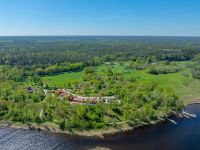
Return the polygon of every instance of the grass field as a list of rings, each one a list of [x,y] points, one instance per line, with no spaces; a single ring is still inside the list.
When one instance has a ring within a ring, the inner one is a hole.
[[[133,71],[132,74],[141,80],[150,80],[155,82],[161,86],[165,88],[171,89],[173,91],[186,103],[192,101],[192,100],[200,98],[200,80],[194,79],[191,76],[187,77],[183,75],[183,71],[177,73],[167,74],[153,75],[145,73],[145,71]]]
[[[64,85],[68,82],[79,81],[82,79],[83,71],[79,71],[81,72],[68,72],[56,75],[50,76],[48,76],[42,77],[42,80],[46,83],[47,83],[51,86],[61,87],[66,86]]]
[[[200,80],[192,78],[190,73],[188,69],[184,66],[190,62],[179,62],[178,65],[179,66],[183,68],[180,72],[175,73],[167,74],[154,75],[146,73],[146,70],[144,70],[126,69],[127,62],[122,65],[118,63],[110,64],[112,63],[106,63],[102,65],[97,67],[97,71],[101,72],[109,67],[115,72],[119,72],[123,73],[126,78],[133,76],[139,81],[146,80],[150,80],[155,82],[161,86],[172,90],[186,103],[188,103],[194,100],[195,99],[200,99]],[[43,81],[47,82],[52,86],[63,87],[67,81],[79,81],[81,80],[83,75],[83,71],[81,72],[65,73],[53,76],[49,76],[43,77]],[[186,77],[185,73],[186,74],[188,75]]]

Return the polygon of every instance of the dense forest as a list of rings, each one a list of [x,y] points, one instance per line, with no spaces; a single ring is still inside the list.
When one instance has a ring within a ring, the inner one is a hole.
[[[16,122],[26,124],[43,124],[47,123],[58,126],[62,130],[66,129],[70,131],[77,130],[95,129],[119,126],[118,122],[125,122],[126,125],[134,127],[143,124],[149,123],[160,118],[165,118],[172,113],[179,111],[183,106],[182,102],[173,90],[163,88],[151,81],[139,81],[134,77],[131,76],[127,77],[123,74],[108,67],[102,71],[97,71],[96,67],[108,62],[112,63],[115,62],[123,64],[128,62],[127,69],[143,70],[152,75],[169,74],[180,72],[182,68],[175,63],[178,62],[193,62],[186,64],[193,78],[200,79],[200,38],[190,37],[0,37],[0,116],[1,120],[6,120],[10,122]],[[43,82],[42,77],[47,76],[51,76],[67,72],[76,72],[81,71],[85,73],[79,82],[67,82],[63,88],[71,89],[76,94],[87,96],[114,96],[122,102],[106,104],[98,103],[95,105],[84,104],[86,105],[72,105],[68,98],[62,100],[58,97],[45,95],[44,90],[58,89],[59,87],[49,85]]]

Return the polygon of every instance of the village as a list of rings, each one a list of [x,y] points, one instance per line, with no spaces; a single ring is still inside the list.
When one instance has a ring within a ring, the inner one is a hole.
[[[52,96],[56,96],[61,99],[64,100],[69,100],[70,102],[70,104],[95,104],[102,103],[109,104],[114,102],[119,103],[120,103],[120,99],[119,101],[115,96],[110,96],[94,97],[89,97],[81,96],[71,93],[72,92],[68,89],[58,89],[56,90],[44,90],[44,92],[46,96],[46,97],[50,95]]]

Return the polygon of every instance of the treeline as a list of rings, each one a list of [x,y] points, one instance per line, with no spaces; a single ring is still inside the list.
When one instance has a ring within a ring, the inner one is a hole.
[[[64,72],[74,72],[83,70],[85,67],[90,66],[95,66],[100,65],[101,62],[99,61],[89,61],[91,62],[79,63],[63,63],[58,65],[58,64],[50,66],[49,66],[46,68],[37,68],[35,71],[36,74],[39,75],[53,75]]]
[[[193,78],[200,79],[200,64],[198,63],[196,63],[192,65],[189,65],[191,72]]]
[[[162,66],[156,67],[154,66],[150,67],[149,71],[148,69],[148,73],[157,75],[160,74],[164,74],[175,73],[181,70],[182,69],[176,66],[171,66],[173,65],[169,66],[171,65],[167,66]]]
[[[190,70],[193,78],[200,79],[200,54],[197,55],[196,54],[193,60],[193,63],[190,63],[188,66],[188,67]]]

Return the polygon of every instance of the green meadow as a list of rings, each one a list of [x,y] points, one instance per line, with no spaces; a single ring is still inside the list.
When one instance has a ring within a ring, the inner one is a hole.
[[[136,80],[138,82],[146,80],[150,80],[155,82],[160,85],[160,86],[169,90],[171,90],[177,94],[184,102],[184,103],[188,103],[196,99],[200,99],[200,80],[192,78],[192,77],[189,70],[186,66],[189,62],[178,62],[177,65],[182,68],[179,72],[175,73],[163,74],[155,75],[147,73],[147,70],[143,70],[127,69],[127,67],[128,63],[118,64],[120,63],[106,63],[102,65],[97,67],[97,71],[102,72],[102,71],[108,69],[106,68],[110,68],[115,72],[119,72],[123,74],[125,78],[134,77]],[[83,75],[83,71],[79,72],[68,72],[52,76],[47,76],[43,77],[43,81],[51,86],[62,87],[64,87],[68,82],[81,81]]]
[[[79,71],[81,72],[67,72],[56,75],[42,77],[43,82],[46,83],[47,83],[51,86],[60,87],[62,87],[66,85],[66,83],[70,82],[79,81],[81,80],[83,75],[83,71]]]

